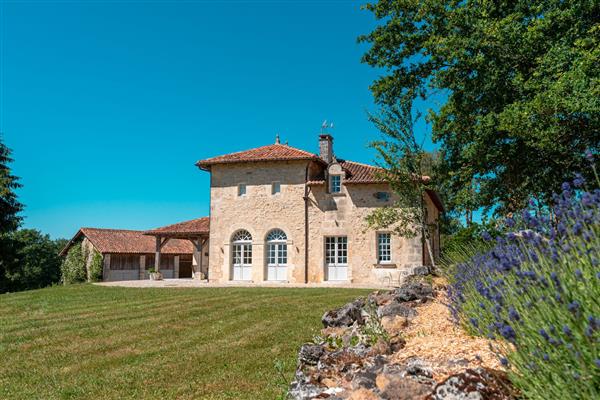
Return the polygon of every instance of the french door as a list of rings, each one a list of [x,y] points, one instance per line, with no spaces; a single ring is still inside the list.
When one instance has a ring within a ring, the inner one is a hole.
[[[267,251],[267,280],[272,281],[287,281],[287,243],[269,243]]]
[[[327,278],[328,281],[344,281],[348,279],[348,245],[347,236],[338,236],[334,237],[325,237],[325,258]]]
[[[244,281],[252,279],[252,243],[243,243],[241,244],[233,244],[233,280],[239,280]]]

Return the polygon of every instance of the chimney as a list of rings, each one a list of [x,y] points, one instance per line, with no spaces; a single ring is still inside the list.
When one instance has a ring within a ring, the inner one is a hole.
[[[329,165],[333,160],[333,137],[328,134],[321,134],[319,137],[319,149],[320,157]]]

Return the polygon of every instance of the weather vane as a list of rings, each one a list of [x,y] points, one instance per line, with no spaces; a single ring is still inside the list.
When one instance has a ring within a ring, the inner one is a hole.
[[[334,124],[333,122],[329,122],[326,120],[324,120],[321,126],[321,133],[326,133],[327,129],[332,129],[334,128]]]

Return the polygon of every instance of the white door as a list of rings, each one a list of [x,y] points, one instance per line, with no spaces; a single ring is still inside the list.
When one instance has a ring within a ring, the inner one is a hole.
[[[243,244],[233,244],[233,280],[251,280],[252,264],[252,244]]]
[[[336,237],[325,237],[325,260],[327,271],[327,281],[344,281],[348,279],[348,251],[347,236],[340,236]]]
[[[272,281],[287,281],[287,236],[281,229],[276,229],[271,231],[267,237],[267,280]]]
[[[287,281],[287,244],[283,243],[270,243],[268,246],[268,254],[267,277],[269,281]]]

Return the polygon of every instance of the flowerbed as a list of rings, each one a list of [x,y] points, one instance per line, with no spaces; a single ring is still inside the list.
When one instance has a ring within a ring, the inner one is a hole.
[[[582,178],[577,177],[572,184],[564,184],[562,193],[554,197],[553,214],[526,209],[518,218],[504,220],[504,228],[508,233],[494,239],[484,234],[491,248],[451,267],[449,277],[451,281],[449,292],[453,314],[471,333],[498,340],[491,341],[493,348],[507,368],[512,381],[527,399],[583,399],[600,398],[600,189],[588,190]]]

